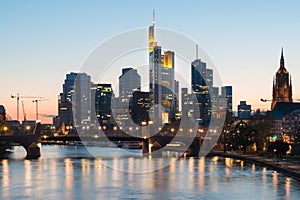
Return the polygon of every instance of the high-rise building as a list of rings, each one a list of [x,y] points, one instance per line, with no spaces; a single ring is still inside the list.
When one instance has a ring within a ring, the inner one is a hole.
[[[113,126],[114,126],[114,120],[112,116],[112,102],[114,98],[114,96],[111,84],[98,84],[97,87],[95,97],[95,109],[96,115],[98,119],[99,123],[102,127],[109,128]]]
[[[89,126],[91,121],[91,77],[85,73],[77,73],[77,75],[75,83],[74,91],[72,99],[73,106],[74,120],[76,126],[85,126],[85,125]]]
[[[149,28],[149,81],[150,101],[153,106],[153,110],[151,115],[153,115],[153,120],[157,120],[160,123],[169,123],[174,116],[175,110],[174,112],[175,107],[174,96],[175,85],[174,76],[174,52],[170,51],[166,51],[162,54],[161,46],[157,46],[157,42],[155,40],[154,30],[155,24],[155,19],[153,14],[153,24]]]
[[[292,97],[292,83],[291,78],[288,71],[287,71],[285,67],[285,63],[283,53],[283,47],[281,51],[280,66],[276,73],[275,77],[273,81],[273,95],[271,107],[272,110],[275,106],[277,102],[293,102]]]
[[[91,125],[94,125],[96,127],[98,124],[97,115],[96,117],[95,101],[96,93],[98,84],[91,83]]]
[[[91,120],[91,81],[90,76],[85,73],[76,73],[72,72],[66,75],[66,78],[63,85],[63,92],[59,94],[58,105],[58,112],[59,124],[70,125],[76,124],[76,126],[89,125]]]
[[[238,106],[238,119],[241,120],[245,120],[249,119],[249,118],[251,115],[251,105],[249,105],[245,102],[247,101],[240,101],[240,104]]]
[[[182,112],[181,119],[183,120],[187,120],[195,118],[196,120],[198,117],[199,116],[194,116],[195,114],[195,105],[194,101],[195,97],[194,95],[188,93],[188,88],[181,88],[181,108]]]
[[[136,69],[130,68],[123,68],[122,70],[122,74],[119,78],[119,98],[116,98],[115,101],[116,102],[115,107],[116,112],[115,113],[116,115],[115,119],[117,123],[120,127],[125,127],[130,125],[131,121],[130,119],[129,108],[130,99],[135,91],[140,91],[141,85],[141,78]]]
[[[136,91],[140,90],[141,86],[141,78],[136,69],[130,68],[123,68],[122,70],[122,74],[119,78],[119,96],[125,100],[123,101],[129,101],[129,99],[132,95],[134,91]]]
[[[225,86],[221,88],[221,97],[225,99],[226,99],[226,102],[227,110],[225,111],[232,112],[232,86]]]
[[[149,113],[150,104],[149,106],[149,92],[134,91],[132,98],[129,100],[131,101],[130,106],[130,114],[132,119],[135,123],[141,126],[143,122],[147,124],[150,120]]]
[[[58,98],[58,126],[63,125],[72,125],[73,127],[74,122],[72,108],[72,100],[74,91],[76,76],[77,78],[77,73],[71,72],[72,73],[66,75],[66,78],[63,85],[63,90],[60,94]]]
[[[218,116],[219,107],[221,99],[219,96],[219,87],[212,87],[212,90],[209,91],[212,91],[211,100],[211,113],[212,117],[217,118]]]
[[[211,112],[211,96],[210,91],[212,91],[213,75],[212,70],[206,68],[206,63],[197,58],[197,59],[192,62],[191,65],[191,78],[192,94],[193,94],[197,97],[199,110],[200,114],[199,121],[199,125],[208,126],[210,122]]]

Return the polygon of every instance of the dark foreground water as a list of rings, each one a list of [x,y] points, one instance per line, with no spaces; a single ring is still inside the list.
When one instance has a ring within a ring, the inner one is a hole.
[[[300,199],[300,182],[271,170],[238,160],[226,158],[226,159],[216,157],[210,158],[189,158],[176,160],[172,155],[157,159],[140,157],[140,151],[130,151],[125,155],[119,153],[115,148],[102,148],[101,152],[107,157],[97,158],[92,158],[83,147],[65,146],[42,146],[42,158],[35,160],[24,160],[25,153],[22,147],[16,147],[15,152],[0,160],[0,199]],[[149,166],[162,166],[153,172],[149,172]]]

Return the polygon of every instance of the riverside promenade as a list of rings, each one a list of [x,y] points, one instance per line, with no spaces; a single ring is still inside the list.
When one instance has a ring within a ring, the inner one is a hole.
[[[280,159],[274,158],[270,158],[262,156],[259,156],[255,154],[244,154],[236,152],[229,152],[229,151],[225,153],[220,151],[211,151],[208,156],[218,156],[232,158],[242,160],[249,162],[254,163],[258,165],[263,166],[276,171],[280,172],[297,180],[300,181],[300,159],[298,163],[296,163],[290,160],[290,158],[285,157]]]

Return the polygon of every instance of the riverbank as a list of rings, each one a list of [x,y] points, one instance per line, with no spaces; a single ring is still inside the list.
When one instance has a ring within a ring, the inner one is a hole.
[[[266,167],[284,174],[293,178],[299,181],[300,181],[300,165],[289,162],[286,160],[279,159],[269,158],[258,156],[254,154],[243,154],[235,152],[228,152],[226,153],[215,151],[208,153],[208,156],[216,156],[227,157],[242,160],[249,162],[254,163],[258,165]]]

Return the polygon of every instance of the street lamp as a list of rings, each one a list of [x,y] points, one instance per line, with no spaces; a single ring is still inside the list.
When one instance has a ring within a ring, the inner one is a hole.
[[[139,127],[136,127],[136,137],[138,137],[138,133]]]
[[[28,131],[30,130],[30,126],[28,124],[26,127],[27,132]]]
[[[8,127],[4,126],[3,129],[5,133],[8,129]]]
[[[115,136],[116,136],[117,126],[114,126],[113,128]]]

